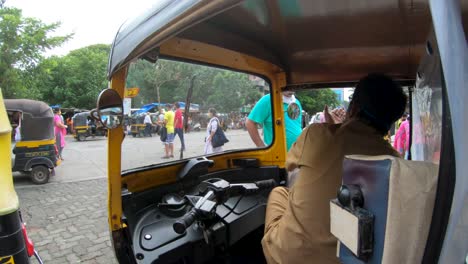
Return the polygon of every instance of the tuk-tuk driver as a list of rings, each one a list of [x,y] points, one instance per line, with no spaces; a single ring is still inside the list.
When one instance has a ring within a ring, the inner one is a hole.
[[[337,242],[330,232],[330,218],[329,201],[335,198],[341,182],[343,169],[342,165],[345,155],[357,154],[366,155],[385,155],[400,156],[383,137],[395,121],[403,114],[406,103],[406,96],[401,87],[390,78],[382,74],[370,74],[359,81],[344,120],[338,120],[326,110],[325,115],[326,123],[312,124],[303,131],[288,153],[286,163],[286,167],[289,172],[299,167],[299,174],[294,184],[290,189],[283,187],[276,187],[270,194],[267,206],[265,224],[265,234],[262,240],[263,250],[268,263],[286,263],[290,264],[301,263],[339,263],[336,253]]]

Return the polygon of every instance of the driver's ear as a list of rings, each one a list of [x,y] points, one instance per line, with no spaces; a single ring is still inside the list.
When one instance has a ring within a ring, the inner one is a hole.
[[[351,101],[348,107],[346,114],[346,119],[352,118],[357,116],[359,111],[359,108],[355,102],[354,104],[354,100],[351,100]]]

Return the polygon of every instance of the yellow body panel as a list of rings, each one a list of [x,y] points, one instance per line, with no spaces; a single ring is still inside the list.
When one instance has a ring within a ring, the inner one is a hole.
[[[54,145],[56,141],[54,140],[56,139],[51,139],[47,140],[29,141],[21,141],[16,143],[16,147],[21,147],[36,148],[45,145]]]
[[[162,45],[160,51],[162,56],[167,56],[210,64],[250,73],[266,77],[270,81],[273,98],[274,129],[275,139],[271,146],[266,149],[255,149],[234,153],[225,153],[210,157],[215,163],[214,167],[210,168],[210,171],[232,168],[228,160],[243,157],[257,158],[263,165],[276,165],[283,168],[286,156],[286,147],[284,123],[284,116],[281,99],[281,89],[286,83],[285,73],[277,66],[262,60],[236,52],[210,45],[183,39],[172,39]],[[109,223],[112,231],[123,228],[121,220],[122,214],[121,187],[124,183],[130,192],[141,191],[164,184],[176,182],[176,175],[183,164],[176,164],[145,171],[132,173],[123,178],[121,176],[121,145],[123,138],[123,131],[120,127],[109,131],[108,144],[108,157]],[[126,67],[112,77],[111,87],[123,97],[126,75]]]
[[[16,211],[19,207],[19,203],[17,195],[14,188],[13,181],[11,163],[11,128],[10,123],[8,118],[3,100],[2,94],[0,90],[0,159],[0,216],[9,214]]]
[[[15,264],[15,262],[13,256],[6,256],[4,257],[0,257],[0,263],[5,264]]]
[[[140,132],[140,131],[145,129],[146,125],[144,124],[132,124],[131,127],[131,131],[136,133]]]

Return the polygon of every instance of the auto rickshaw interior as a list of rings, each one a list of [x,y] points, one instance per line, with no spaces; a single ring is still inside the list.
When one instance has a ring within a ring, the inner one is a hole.
[[[274,136],[271,145],[256,149],[248,137],[241,144],[210,155],[195,152],[181,160],[176,159],[152,164],[138,164],[139,157],[133,157],[134,161],[125,164],[125,143],[121,126],[109,131],[109,221],[116,253],[120,262],[139,263],[218,263],[228,261],[247,263],[262,263],[263,259],[260,241],[263,234],[264,217],[269,190],[276,185],[288,185],[288,179],[284,164],[286,157],[285,131],[281,95],[282,90],[292,90],[298,93],[316,89],[353,87],[360,78],[371,72],[382,72],[391,76],[401,84],[408,87],[410,115],[412,119],[410,159],[438,164],[439,175],[427,213],[431,220],[422,227],[427,238],[419,241],[418,261],[430,263],[437,262],[441,252],[455,186],[455,159],[450,107],[445,79],[448,74],[442,71],[441,57],[428,3],[424,1],[367,1],[347,5],[337,1],[312,2],[308,1],[231,1],[202,5],[188,0],[185,4],[168,1],[155,7],[133,22],[125,24],[117,35],[113,45],[109,65],[110,87],[122,96],[125,87],[140,86],[144,79],[135,78],[134,65],[153,63],[153,71],[167,69],[168,61],[175,61],[179,70],[197,65],[190,69],[195,74],[169,80],[153,91],[159,95],[172,93],[172,101],[190,100],[186,93],[190,90],[211,91],[198,98],[208,105],[218,90],[231,85],[236,81],[261,77],[271,93],[271,110]],[[382,261],[382,250],[399,252],[383,243],[376,245],[370,260],[374,263]],[[218,71],[216,81],[210,82],[200,76],[200,68],[209,67],[206,71]],[[461,1],[464,19],[468,1]],[[262,96],[261,92],[253,96],[254,102]],[[376,235],[375,239],[383,241],[385,236]],[[352,258],[360,258],[359,254],[348,254]],[[237,90],[236,95],[247,97]],[[232,97],[224,92],[227,101]]]

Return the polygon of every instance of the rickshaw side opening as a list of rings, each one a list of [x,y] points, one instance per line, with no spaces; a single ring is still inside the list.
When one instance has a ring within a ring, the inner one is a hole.
[[[59,165],[61,161],[57,156],[57,152],[55,144],[54,125],[54,116],[50,107],[43,102],[23,99],[6,99],[4,100],[7,111],[13,113],[17,116],[19,115],[19,124],[19,129],[15,129],[18,133],[13,151],[15,155],[13,171],[20,171],[24,173],[29,173],[33,182],[37,184],[43,184],[48,182],[50,177],[54,172],[54,168]],[[14,122],[12,119],[10,122]]]

